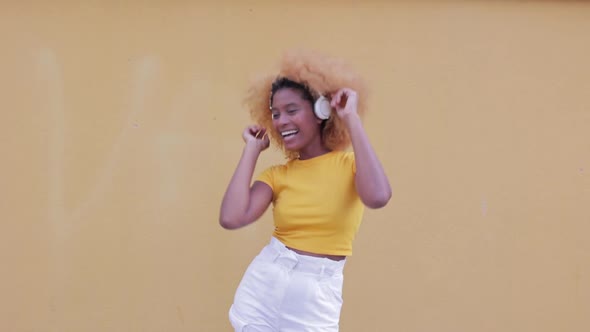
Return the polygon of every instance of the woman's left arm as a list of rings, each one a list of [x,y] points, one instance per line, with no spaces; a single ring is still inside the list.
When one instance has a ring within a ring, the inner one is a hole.
[[[345,124],[352,142],[355,158],[356,173],[355,178],[356,189],[362,201],[367,207],[375,209],[383,207],[387,204],[392,195],[391,186],[382,166],[369,140],[357,111],[358,99],[356,92],[350,89],[345,88],[340,90],[332,96],[331,104]]]

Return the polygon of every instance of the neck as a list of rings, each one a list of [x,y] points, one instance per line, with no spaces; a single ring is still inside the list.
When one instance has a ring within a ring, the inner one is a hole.
[[[310,159],[331,152],[331,150],[326,147],[322,144],[316,144],[312,146],[309,146],[299,151],[299,159],[302,160]]]

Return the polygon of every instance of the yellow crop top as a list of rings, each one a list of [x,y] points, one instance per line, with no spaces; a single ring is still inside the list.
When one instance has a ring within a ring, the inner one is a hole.
[[[354,154],[350,152],[333,151],[317,157],[305,160],[290,160],[286,164],[270,167],[256,179],[269,185],[273,192],[273,212],[275,228],[273,235],[285,245],[292,248],[320,254],[337,255],[352,255],[352,243],[360,225],[364,210],[364,206],[356,191],[354,177],[356,172]]]

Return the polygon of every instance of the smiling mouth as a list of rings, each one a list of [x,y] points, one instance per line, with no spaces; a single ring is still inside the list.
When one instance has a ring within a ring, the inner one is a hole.
[[[287,130],[289,131],[285,131],[281,132],[281,136],[285,139],[293,136],[299,132],[298,130]]]

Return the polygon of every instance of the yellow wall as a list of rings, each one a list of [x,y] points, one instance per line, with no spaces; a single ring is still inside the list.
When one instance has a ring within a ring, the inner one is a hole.
[[[310,48],[348,59],[371,83],[371,112],[364,122],[391,180],[395,195],[386,209],[367,212],[346,271],[342,331],[590,331],[590,2],[509,2],[364,2],[308,1],[287,3],[270,1],[177,1],[27,2],[7,1],[0,3],[0,150],[2,157],[0,179],[0,331],[230,331],[226,313],[245,267],[269,238],[272,227],[270,213],[253,226],[230,233],[217,225],[218,205],[242,148],[241,130],[250,120],[240,104],[249,78],[271,67],[283,50],[295,47]],[[283,159],[276,150],[262,155],[258,170]]]

